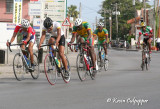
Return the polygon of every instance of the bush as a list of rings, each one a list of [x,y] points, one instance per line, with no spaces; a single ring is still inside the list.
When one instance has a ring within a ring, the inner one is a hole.
[[[133,35],[129,35],[131,36],[128,36],[127,40],[131,45],[131,38],[134,38],[135,40],[135,36]]]

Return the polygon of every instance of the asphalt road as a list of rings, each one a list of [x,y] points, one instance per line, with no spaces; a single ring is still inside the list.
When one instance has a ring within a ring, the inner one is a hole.
[[[76,60],[72,60],[72,77],[71,82],[67,84],[63,82],[62,78],[58,78],[56,85],[52,86],[47,82],[45,75],[42,72],[38,80],[33,80],[30,75],[24,80],[20,82],[15,79],[13,74],[12,76],[0,78],[0,109],[159,109],[160,105],[160,72],[159,70],[160,66],[160,62],[159,53],[152,53],[152,59],[149,71],[141,71],[140,65],[141,63],[141,52],[121,51],[109,50],[109,59],[110,61],[109,66],[109,70],[106,72],[103,70],[96,75],[96,80],[92,80],[89,78],[83,82],[80,81],[74,68]],[[70,53],[68,56],[72,56]],[[76,54],[73,56],[76,57]]]

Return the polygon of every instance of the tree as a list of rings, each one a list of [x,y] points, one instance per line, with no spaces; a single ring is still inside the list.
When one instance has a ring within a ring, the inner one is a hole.
[[[69,16],[72,17],[73,17],[74,21],[77,17],[78,18],[79,11],[78,13],[77,9],[76,11],[77,7],[78,6],[72,5],[70,7],[69,6],[67,11]]]
[[[106,25],[107,25],[106,27],[109,31],[109,12],[115,12],[115,5],[117,2],[118,6],[118,10],[120,13],[120,15],[118,15],[118,29],[119,29],[118,33],[118,37],[122,39],[124,38],[124,35],[128,34],[130,30],[131,27],[130,24],[126,24],[127,20],[134,18],[135,13],[135,9],[132,3],[132,0],[104,0],[102,4],[102,9],[98,12],[100,13],[102,17],[104,17],[104,13],[106,16]],[[116,37],[116,16],[114,15],[112,15],[112,39],[115,39]],[[136,0],[136,9],[141,9],[143,7],[143,3],[138,0]],[[151,6],[148,3],[147,2],[146,5],[147,8]],[[106,10],[106,15],[104,12],[103,10]]]

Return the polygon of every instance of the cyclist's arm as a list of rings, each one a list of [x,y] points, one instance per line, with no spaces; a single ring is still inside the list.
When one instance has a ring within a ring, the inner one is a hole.
[[[108,34],[105,34],[106,39],[105,43],[107,43],[108,39]]]
[[[10,41],[11,44],[13,41],[14,41],[17,34],[17,32],[14,32]]]
[[[91,29],[89,29],[87,30],[88,36],[87,40],[88,40],[92,37],[91,33]]]
[[[149,38],[150,37],[153,37],[153,32],[151,30],[149,35],[148,33]]]
[[[23,42],[28,42],[30,40],[31,34],[32,33],[28,33],[26,40]]]
[[[72,36],[70,43],[73,43],[74,42],[76,37],[77,37],[77,33],[75,32],[74,32],[73,31]]]
[[[46,31],[42,31],[42,34],[39,45],[39,50],[41,45],[45,39],[46,33]]]
[[[142,34],[139,33],[138,42],[140,45],[140,42]]]

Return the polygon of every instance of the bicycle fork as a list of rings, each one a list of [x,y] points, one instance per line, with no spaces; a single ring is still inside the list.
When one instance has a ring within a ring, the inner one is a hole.
[[[89,69],[89,66],[86,55],[84,55],[84,59],[86,67],[87,67],[87,71],[89,71],[90,67]]]

